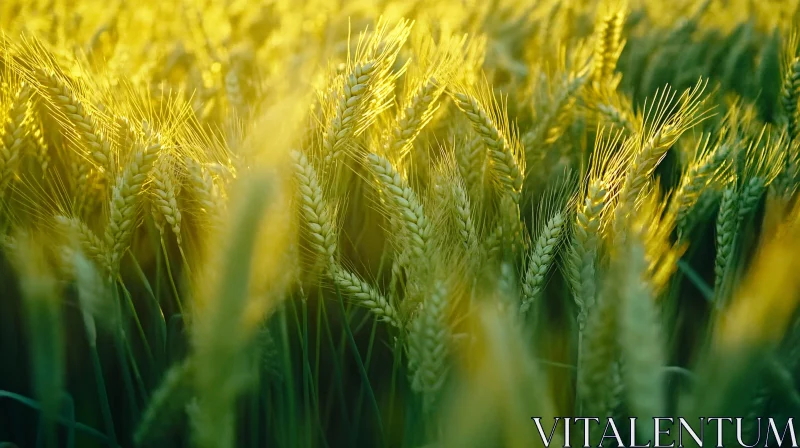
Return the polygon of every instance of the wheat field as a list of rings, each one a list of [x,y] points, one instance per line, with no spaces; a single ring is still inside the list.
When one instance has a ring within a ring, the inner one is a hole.
[[[799,0],[425,0],[324,1],[252,0],[2,0],[0,15],[0,447],[525,447],[546,445],[536,419],[540,418],[554,446],[614,446],[601,426],[549,431],[555,417],[639,419],[620,428],[622,440],[645,444],[654,437],[653,417],[742,418],[736,431],[709,426],[701,437],[706,447],[764,439],[758,417],[786,424],[800,413],[800,205],[794,200],[800,181],[800,9]]]

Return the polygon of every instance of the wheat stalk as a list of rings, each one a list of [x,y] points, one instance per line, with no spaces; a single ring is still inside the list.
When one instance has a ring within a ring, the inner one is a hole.
[[[624,275],[619,282],[621,293],[621,304],[619,308],[619,343],[623,356],[623,375],[629,405],[633,414],[645,420],[665,413],[665,394],[663,388],[662,369],[666,361],[657,308],[653,300],[652,291],[646,277],[647,265],[644,248],[638,243],[632,243],[630,248],[624,252]],[[652,425],[640,424],[645,430],[643,440],[651,436]]]

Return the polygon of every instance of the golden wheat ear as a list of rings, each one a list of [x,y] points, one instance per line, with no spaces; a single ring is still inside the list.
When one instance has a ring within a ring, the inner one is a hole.
[[[722,175],[731,164],[731,156],[734,146],[733,142],[723,142],[711,144],[711,134],[707,134],[704,138],[699,139],[690,160],[688,162],[681,177],[681,182],[674,194],[672,195],[670,209],[675,213],[679,237],[682,240],[690,227],[689,217],[692,210],[705,190],[710,186],[714,179]]]
[[[627,6],[625,2],[615,1],[604,2],[600,7],[596,21],[594,35],[595,42],[592,73],[592,81],[594,85],[601,86],[611,81],[619,58],[626,43],[622,37],[622,29],[627,13]]]
[[[785,154],[784,135],[771,136],[768,127],[764,126],[759,134],[752,137],[747,146],[740,154],[743,160],[743,166],[740,173],[738,221],[740,223],[753,212],[765,191],[778,176],[783,168]]]
[[[316,255],[326,266],[333,263],[337,245],[336,226],[332,212],[325,198],[321,184],[314,167],[302,151],[293,150],[291,156],[298,188],[298,200],[302,217],[308,228],[308,241]]]
[[[602,245],[602,240],[616,193],[623,178],[622,174],[628,154],[620,149],[621,132],[607,134],[601,127],[596,134],[593,157],[587,174],[580,185],[575,205],[575,217],[571,227],[572,240],[564,266],[565,275],[571,286],[575,301],[578,306],[578,321],[582,330],[585,326],[588,314],[595,301],[597,289],[597,270],[598,255]]]
[[[158,135],[147,135],[143,141],[137,143],[131,157],[122,173],[118,176],[110,194],[109,217],[104,236],[105,243],[108,250],[107,263],[114,274],[118,269],[122,257],[127,250],[138,222],[138,209],[141,193],[161,149],[161,143]]]
[[[402,73],[405,67],[398,72],[394,71],[394,64],[400,50],[407,38],[413,23],[402,19],[391,31],[386,20],[380,20],[372,33],[361,33],[353,60],[349,61],[342,77],[323,106],[325,121],[322,138],[323,155],[327,161],[338,160],[344,153],[348,140],[358,136],[366,130],[382,112],[389,107],[396,80]]]
[[[518,204],[522,190],[525,172],[525,162],[524,153],[517,139],[516,130],[511,127],[505,105],[498,102],[488,82],[485,78],[476,85],[462,86],[455,86],[452,95],[456,104],[469,120],[474,130],[481,138],[488,151],[490,167],[494,179],[500,186],[502,191]]]
[[[642,128],[637,134],[629,138],[626,144],[635,155],[628,170],[620,195],[618,210],[622,213],[629,213],[635,211],[637,199],[658,165],[671,147],[684,132],[707,118],[709,114],[704,108],[704,102],[701,97],[707,83],[701,79],[695,86],[686,90],[676,101],[674,92],[668,87],[656,93],[649,107],[645,105],[645,117]]]
[[[176,161],[175,156],[166,151],[162,151],[157,160],[151,174],[152,185],[150,189],[154,222],[162,236],[167,228],[171,229],[177,240],[178,244],[182,244],[181,228],[182,220],[182,215],[177,202],[179,187],[179,180],[175,173]]]
[[[2,136],[0,136],[0,198],[4,197],[4,192],[15,176],[20,165],[26,145],[29,132],[29,126],[32,118],[31,113],[32,104],[31,100],[32,90],[30,86],[23,82],[16,83],[14,78],[6,78],[7,84],[0,87],[0,120],[2,120]]]
[[[391,133],[387,135],[388,141],[384,144],[393,156],[401,160],[408,154],[416,138],[422,130],[433,118],[440,105],[439,99],[447,87],[453,80],[463,57],[460,53],[467,41],[466,36],[448,38],[439,43],[434,42],[433,38],[425,34],[413,41],[415,63],[411,64],[406,72],[405,97],[399,105]]]

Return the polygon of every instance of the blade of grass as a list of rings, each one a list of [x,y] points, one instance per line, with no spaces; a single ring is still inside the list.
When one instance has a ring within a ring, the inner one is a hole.
[[[713,288],[706,283],[685,261],[681,259],[676,263],[679,269],[694,285],[708,302],[712,302],[714,294]]]
[[[168,277],[175,299],[179,309],[180,314],[184,314],[184,310],[182,302],[175,283],[172,271],[168,254],[164,240],[162,237],[161,242],[161,246],[162,252],[164,256],[164,265],[165,265]]]
[[[357,346],[346,317],[347,316],[342,296],[337,284],[335,286],[336,292],[340,310],[344,318],[344,329],[347,335],[348,342],[356,361],[363,385],[366,388],[369,400],[375,414],[376,423],[380,440],[382,446],[386,446],[386,440],[379,408],[374,392],[370,386],[369,379]]]
[[[166,352],[166,323],[162,308],[144,272],[135,257],[131,253],[130,259],[132,260],[136,273],[149,295],[154,307],[153,312],[155,324],[155,328],[156,344],[160,352],[160,362],[154,366],[153,376],[157,377],[166,370],[166,366],[164,363]]]
[[[112,416],[102,369],[99,356],[96,345],[92,344],[91,351],[92,362],[97,384],[98,394],[100,401],[101,412],[103,417],[108,442],[111,447],[117,446],[117,442],[114,422]]]
[[[57,419],[58,423],[74,428],[74,430],[79,431],[87,435],[107,443],[114,448],[118,448],[119,446],[113,437],[109,436],[90,426],[59,416]],[[0,390],[0,398],[7,398],[17,402],[37,411],[41,410],[40,405],[35,401],[25,396],[8,391]]]
[[[332,385],[329,390],[329,395],[325,402],[328,403],[325,418],[325,423],[326,429],[330,419],[330,414],[333,403],[336,402],[341,406],[340,415],[343,421],[343,426],[350,428],[350,423],[348,415],[348,410],[346,406],[346,398],[343,389],[343,370],[340,362],[343,352],[336,350],[334,339],[330,325],[327,312],[327,306],[324,300],[319,300],[322,304],[323,321],[330,349],[334,356],[330,356],[334,365],[334,374],[331,378]],[[331,395],[337,391],[339,394],[339,400],[333,400]]]
[[[280,308],[279,315],[281,341],[283,345],[284,385],[282,392],[289,394],[286,413],[289,419],[288,427],[289,441],[287,446],[299,446],[295,438],[299,429],[297,425],[295,404],[296,402],[292,368],[291,351],[287,321],[286,311],[287,304],[283,304]]]
[[[395,342],[393,350],[393,361],[391,374],[388,417],[388,421],[391,428],[395,427],[394,423],[394,418],[395,400],[397,392],[397,385],[398,373],[402,366],[401,364],[402,360],[402,349],[403,345],[401,336],[397,336],[394,341]]]
[[[113,338],[114,349],[121,372],[123,383],[127,398],[126,402],[128,406],[131,420],[140,414],[137,406],[136,399],[130,374],[130,368],[128,354],[132,354],[132,349],[126,337],[124,329],[120,326]],[[113,288],[114,299],[118,304],[119,298],[119,291],[117,287]]]
[[[64,409],[65,418],[67,426],[66,443],[65,448],[75,448],[75,433],[77,422],[76,422],[74,401],[71,395],[65,392],[63,395]]]
[[[131,296],[120,277],[117,277],[117,282],[123,290],[127,304],[129,308],[130,314],[133,319],[140,338],[141,338],[147,358],[150,367],[154,367],[155,363],[151,348],[147,339],[146,334],[140,320]]]
[[[374,345],[375,337],[377,330],[378,320],[373,318],[373,322],[369,340],[365,363],[365,369],[369,372]],[[353,429],[354,433],[358,433],[360,419],[361,409],[363,402],[364,389],[362,386],[359,390],[355,408],[355,419]]]

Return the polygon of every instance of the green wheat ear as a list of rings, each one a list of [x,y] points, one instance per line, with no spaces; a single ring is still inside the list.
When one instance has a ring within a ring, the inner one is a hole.
[[[798,56],[798,36],[797,32],[793,32],[785,44],[784,55],[782,63],[782,80],[780,96],[780,101],[787,125],[787,132],[790,140],[797,139],[800,131],[798,113],[798,96],[800,96],[800,56]]]

